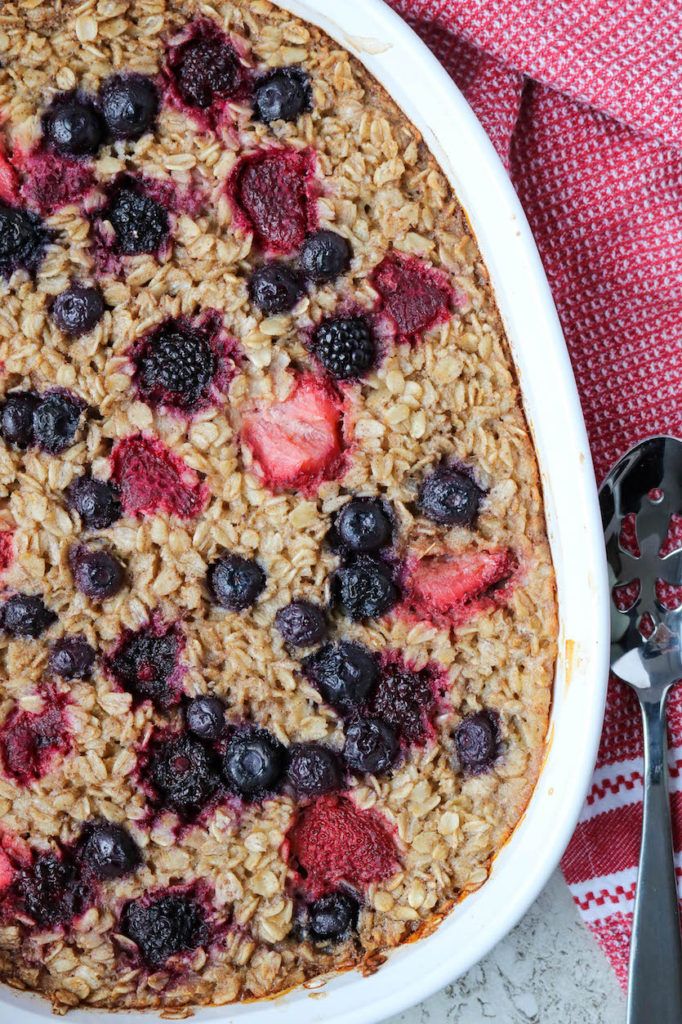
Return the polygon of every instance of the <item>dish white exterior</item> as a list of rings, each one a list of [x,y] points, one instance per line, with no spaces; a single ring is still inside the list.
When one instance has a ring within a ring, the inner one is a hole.
[[[544,886],[569,841],[583,803],[599,740],[607,682],[608,590],[603,542],[592,465],[579,402],[559,322],[537,250],[519,201],[487,136],[450,77],[409,27],[380,0],[274,0],[281,7],[321,27],[365,64],[419,129],[452,184],[470,220],[489,270],[513,352],[541,468],[550,538],[559,587],[561,634],[548,755],[532,800],[517,830],[495,861],[490,877],[481,889],[464,900],[430,937],[395,950],[378,973],[364,979],[355,971],[266,1002],[196,1010],[194,1021],[229,1024],[373,1024],[429,996],[477,962],[515,925]],[[54,1019],[46,1001],[0,986],[0,1020],[31,1024]],[[101,1011],[77,1010],[68,1014],[69,1024],[93,1024],[105,1020]],[[110,1019],[127,1024],[149,1024],[150,1014],[124,1013]]]

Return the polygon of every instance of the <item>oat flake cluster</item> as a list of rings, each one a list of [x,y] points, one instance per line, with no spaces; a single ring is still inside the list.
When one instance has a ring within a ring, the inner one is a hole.
[[[389,948],[434,927],[461,896],[479,887],[526,804],[539,771],[549,711],[557,628],[554,584],[535,457],[487,274],[461,209],[419,135],[361,66],[322,33],[263,0],[60,0],[6,0],[0,17],[0,979],[49,997],[57,1013],[82,1003],[105,1008],[162,1007],[166,1015],[185,1016],[192,1005],[264,997],[339,968],[377,969]]]

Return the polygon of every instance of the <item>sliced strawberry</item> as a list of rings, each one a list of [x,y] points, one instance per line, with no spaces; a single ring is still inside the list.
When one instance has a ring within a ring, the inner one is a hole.
[[[10,885],[13,879],[14,871],[9,858],[5,852],[0,848],[0,894],[2,894]]]
[[[382,309],[395,326],[400,340],[415,341],[425,332],[438,324],[446,322],[450,318],[456,298],[452,283],[444,272],[416,257],[394,251],[388,254],[372,273],[371,282],[380,295]]]
[[[418,560],[407,573],[404,583],[404,599],[399,611],[406,617],[421,621],[429,621],[438,626],[446,628],[460,626],[478,614],[489,611],[504,604],[509,595],[518,564],[513,552],[507,549],[469,551],[456,555],[444,555],[428,556]]]
[[[264,482],[274,491],[295,487],[304,491],[314,490],[322,481],[334,478],[341,471],[343,460],[343,419],[342,400],[330,385],[311,374],[304,374],[298,378],[287,400],[255,409],[244,417],[242,440],[249,448],[260,469]]]
[[[15,204],[19,202],[19,194],[18,190],[19,186],[17,175],[14,168],[7,158],[3,151],[0,148],[0,200],[6,203]]]

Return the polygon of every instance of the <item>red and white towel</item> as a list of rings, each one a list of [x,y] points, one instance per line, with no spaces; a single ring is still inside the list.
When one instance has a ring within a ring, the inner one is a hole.
[[[533,230],[561,318],[581,397],[598,480],[631,444],[655,432],[682,434],[682,5],[679,0],[390,0],[391,4],[418,31],[455,79],[484,125],[510,173]],[[602,741],[593,783],[576,832],[562,863],[579,911],[607,953],[621,981],[625,983],[642,809],[642,747],[637,700],[626,688],[612,678]],[[678,886],[682,888],[682,686],[670,703],[671,742],[670,765]]]

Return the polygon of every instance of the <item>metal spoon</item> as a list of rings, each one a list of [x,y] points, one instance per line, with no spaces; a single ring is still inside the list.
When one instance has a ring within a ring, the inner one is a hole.
[[[643,828],[630,954],[627,1024],[682,1024],[682,950],[668,789],[666,713],[666,699],[673,682],[682,679],[682,606],[667,611],[656,598],[656,579],[662,579],[673,585],[682,585],[682,545],[664,557],[659,556],[673,514],[682,511],[682,440],[658,435],[637,444],[612,468],[600,490],[600,502],[612,591],[611,614],[611,667],[616,676],[633,687],[640,700],[644,730],[644,779]],[[640,554],[637,558],[625,550],[621,543],[622,520],[630,513],[634,513]],[[639,579],[639,593],[626,610],[619,610],[613,598],[614,589],[625,585]],[[643,627],[642,616],[649,616],[649,628]]]

